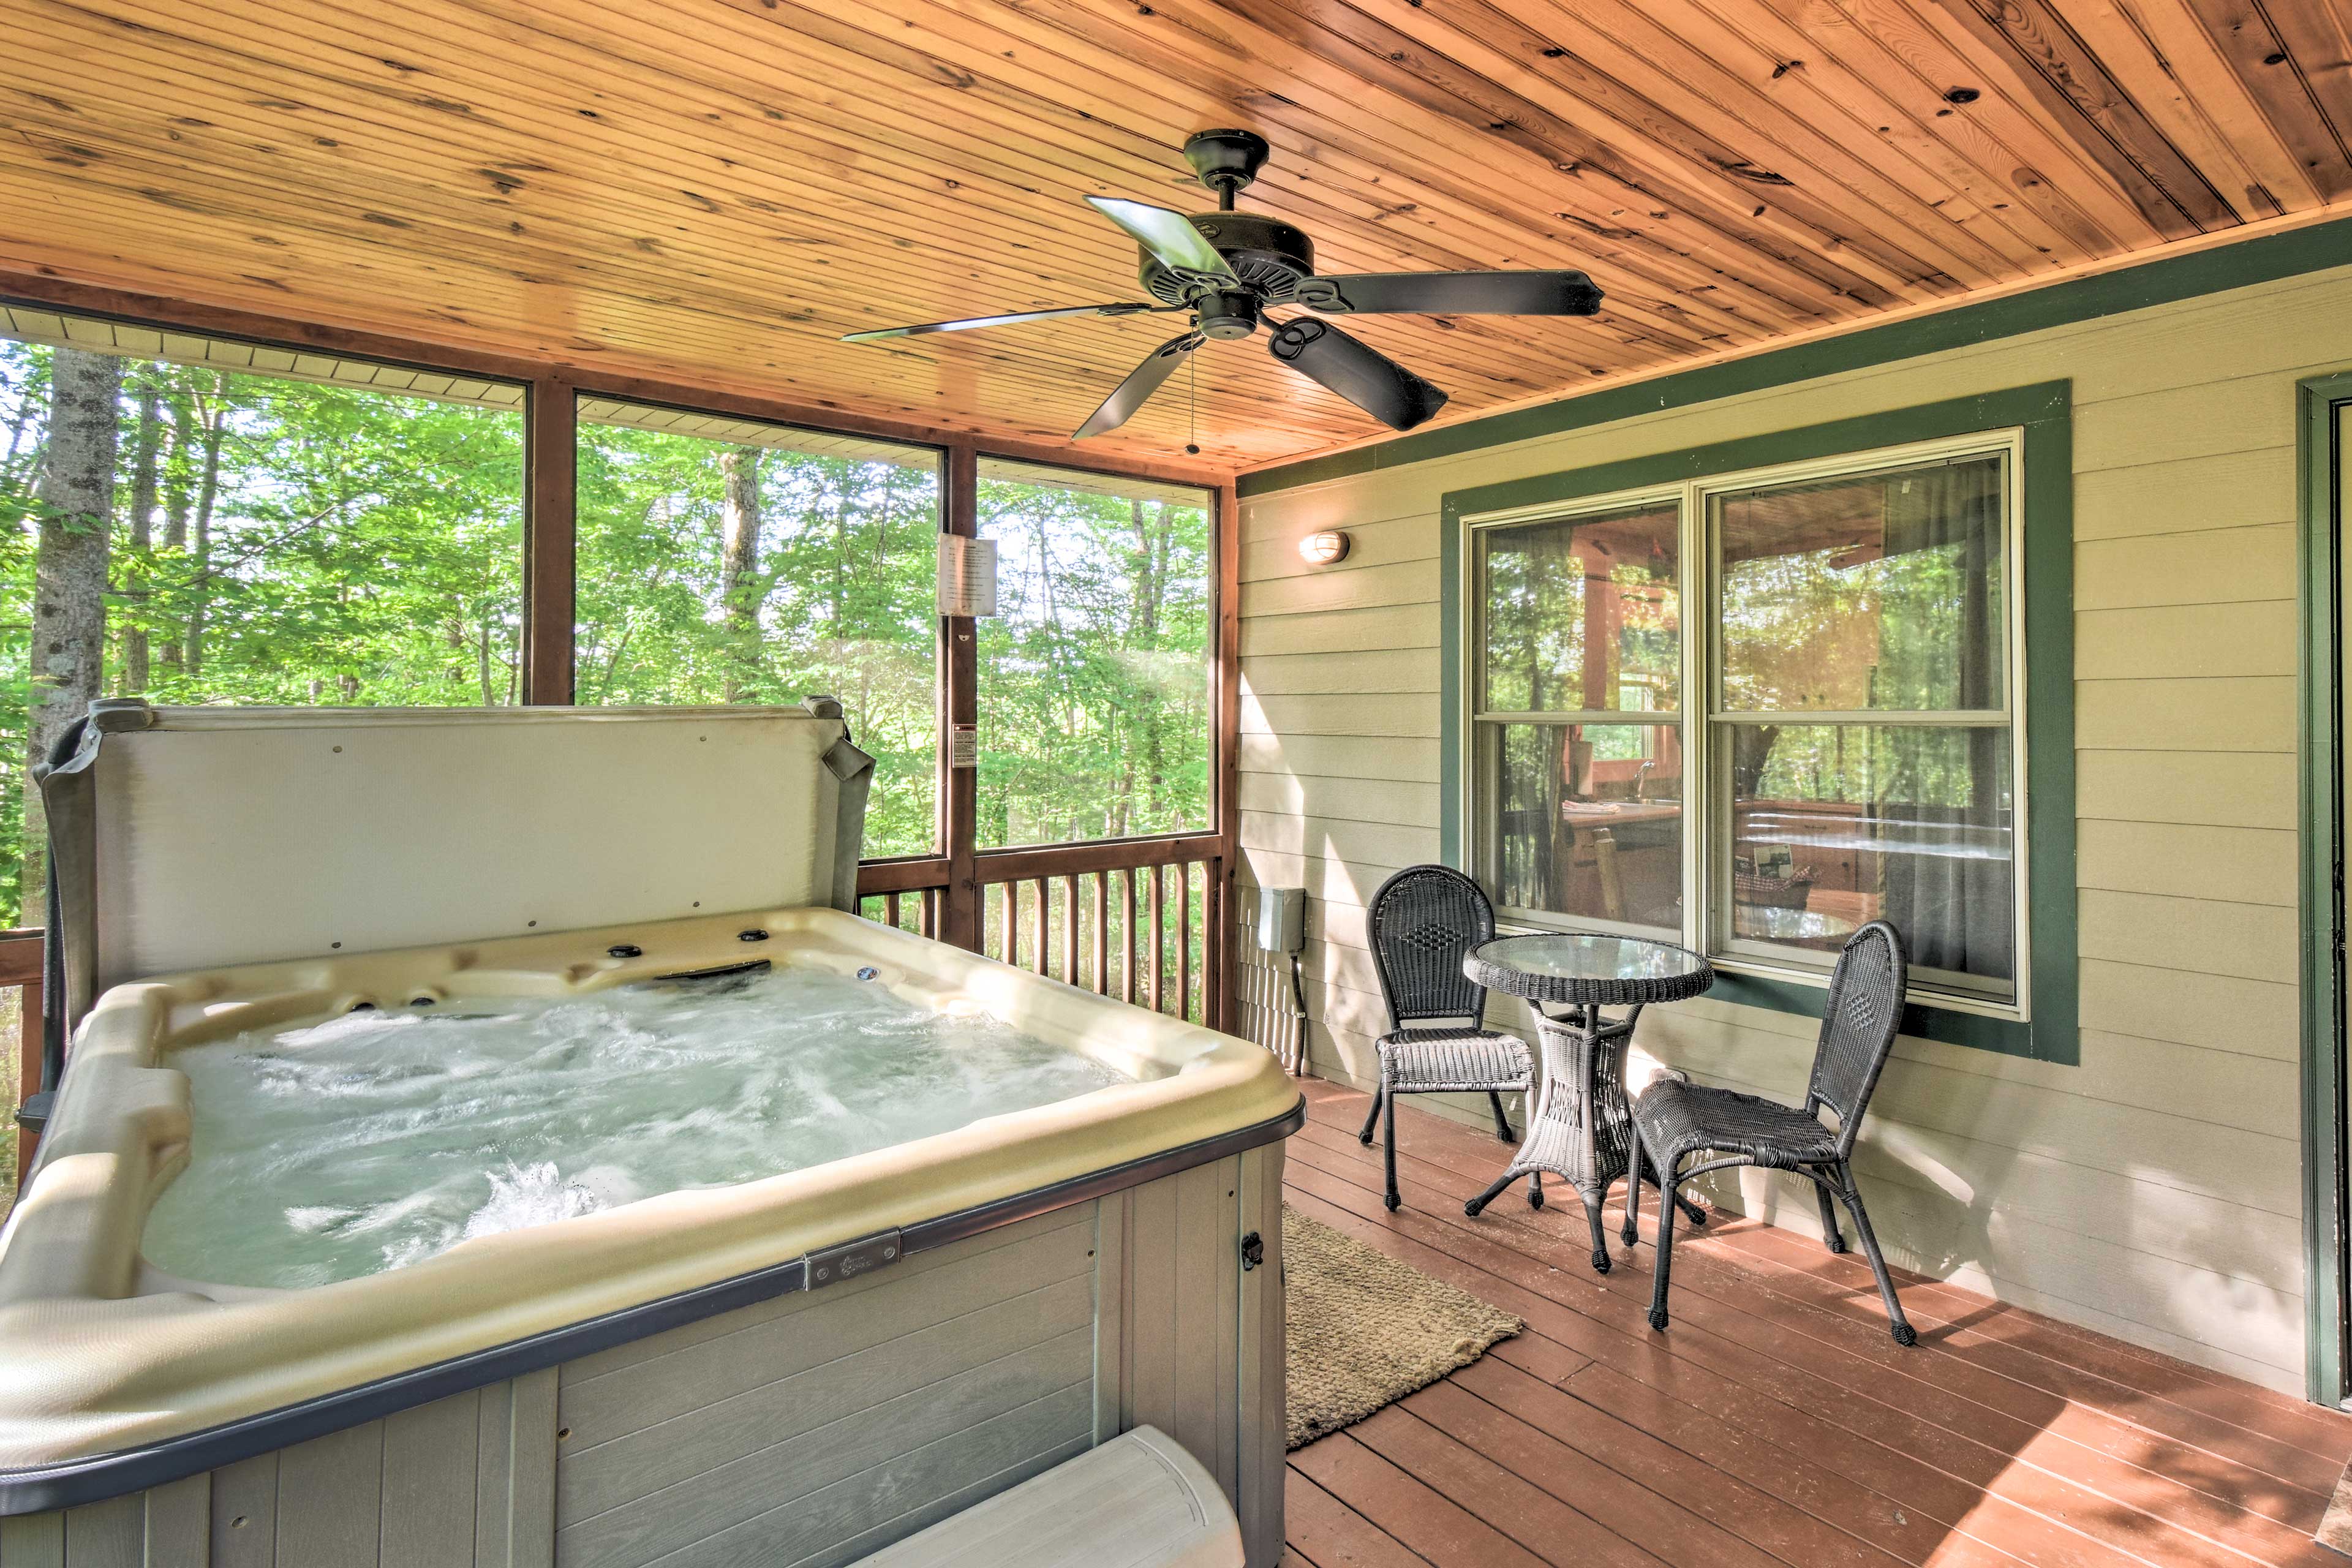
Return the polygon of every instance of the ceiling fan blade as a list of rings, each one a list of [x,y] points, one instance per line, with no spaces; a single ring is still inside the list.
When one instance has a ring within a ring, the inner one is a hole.
[[[1126,377],[1071,438],[1083,439],[1109,431],[1126,423],[1191,354],[1207,340],[1198,332],[1186,332],[1163,343]]]
[[[1087,316],[1123,316],[1179,309],[1139,302],[1124,301],[1094,305],[1076,306],[893,327],[845,334],[841,341],[847,342],[864,342],[908,336],[954,331],[1045,320]]]
[[[1292,300],[1323,312],[1549,315],[1584,316],[1597,313],[1604,295],[1584,273],[1576,270],[1375,274],[1309,277],[1297,284]]]
[[[1170,269],[1182,275],[1199,276],[1237,287],[1240,281],[1218,253],[1181,212],[1129,200],[1088,195],[1085,199],[1100,213],[1119,226]]]
[[[1448,399],[1445,392],[1359,340],[1325,322],[1305,318],[1285,321],[1273,332],[1268,348],[1275,357],[1399,431],[1410,429],[1434,416]]]

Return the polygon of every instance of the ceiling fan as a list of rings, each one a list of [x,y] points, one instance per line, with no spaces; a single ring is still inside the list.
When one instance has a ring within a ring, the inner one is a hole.
[[[1203,342],[1253,336],[1267,306],[1297,305],[1320,314],[1403,313],[1590,316],[1598,312],[1603,294],[1582,271],[1486,271],[1318,276],[1309,236],[1286,222],[1234,210],[1235,193],[1251,184],[1271,153],[1267,142],[1247,130],[1213,130],[1192,135],[1182,151],[1202,182],[1219,195],[1218,212],[1191,215],[1129,200],[1088,195],[1087,202],[1139,243],[1141,284],[1157,303],[1118,301],[902,326],[846,334],[845,342],[860,342],[1061,318],[1191,312],[1191,328],[1158,347],[1116,388],[1072,438],[1098,436],[1125,423]],[[1411,429],[1436,414],[1448,398],[1443,390],[1338,327],[1308,316],[1274,321],[1268,347],[1274,357],[1398,430]]]

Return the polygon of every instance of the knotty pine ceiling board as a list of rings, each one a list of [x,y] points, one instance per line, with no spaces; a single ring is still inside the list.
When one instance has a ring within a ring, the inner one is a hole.
[[[1275,160],[1241,202],[1306,227],[1325,271],[1582,267],[1609,294],[1596,319],[1359,317],[1349,327],[1451,393],[1443,421],[2094,266],[2352,202],[2352,0],[197,0],[170,7],[11,0],[0,58],[0,265],[152,294],[998,437],[1060,442],[1181,318],[1084,319],[866,346],[836,340],[874,325],[1140,297],[1133,247],[1081,204],[1090,193],[1205,210],[1178,151],[1193,129],[1246,125],[1272,142]],[[1271,362],[1260,338],[1210,345],[1097,454],[1170,462],[1192,437],[1211,467],[1242,469],[1385,434],[1361,413]]]

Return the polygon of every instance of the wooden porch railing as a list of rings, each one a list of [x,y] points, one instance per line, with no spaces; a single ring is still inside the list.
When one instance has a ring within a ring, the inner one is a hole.
[[[1095,993],[1213,1026],[1223,1026],[1230,990],[1224,942],[1225,858],[1220,836],[1205,834],[980,852],[972,858],[980,952]],[[949,864],[943,858],[869,863],[860,872],[861,913],[882,923],[931,936],[940,930],[942,903],[949,895]]]
[[[0,1063],[9,1070],[0,1071],[0,1100],[10,1119],[0,1138],[12,1156],[0,1172],[0,1215],[5,1215],[18,1179],[30,1159],[37,1140],[14,1126],[14,1109],[40,1087],[42,1067],[40,1018],[43,1004],[43,933],[37,929],[0,931]]]

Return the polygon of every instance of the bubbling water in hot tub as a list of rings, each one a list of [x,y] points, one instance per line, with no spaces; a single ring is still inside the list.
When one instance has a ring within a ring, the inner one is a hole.
[[[192,1079],[193,1162],[159,1197],[146,1226],[142,1251],[155,1268],[184,1279],[233,1285],[302,1288],[418,1262],[467,1238],[550,1222],[680,1189],[730,1184],[815,1165],[1132,1080],[1092,1058],[1022,1034],[982,1013],[940,1013],[895,997],[884,986],[819,970],[779,969],[716,980],[657,982],[562,1000],[472,1000],[436,1010],[367,1011],[173,1050],[166,1060]]]

